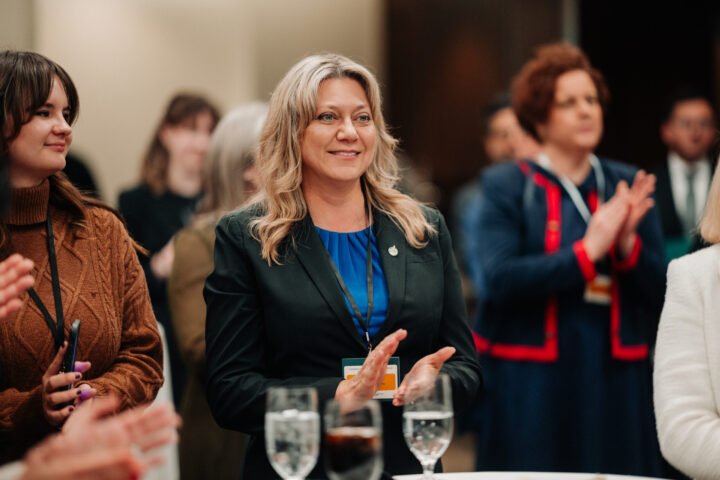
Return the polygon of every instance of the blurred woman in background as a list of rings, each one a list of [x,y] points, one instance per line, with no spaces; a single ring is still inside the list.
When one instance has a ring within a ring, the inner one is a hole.
[[[155,316],[164,329],[167,341],[174,402],[179,406],[186,379],[185,367],[181,358],[170,316],[167,298],[167,278],[170,272],[174,255],[172,238],[175,233],[188,224],[202,195],[203,176],[205,157],[212,132],[219,119],[219,111],[207,100],[199,95],[179,94],[171,99],[162,118],[155,131],[143,161],[139,186],[121,193],[118,204],[132,238],[149,251],[149,256],[141,255],[140,262],[144,270]]]
[[[237,480],[241,475],[241,463],[246,441],[245,435],[218,427],[211,415],[205,393],[205,320],[206,308],[202,293],[204,282],[213,269],[213,247],[215,239],[214,229],[219,219],[225,214],[241,206],[257,188],[254,161],[259,136],[267,114],[267,104],[253,103],[237,107],[228,113],[218,125],[212,136],[205,166],[204,185],[204,198],[191,225],[176,234],[174,246],[175,256],[168,282],[168,295],[170,310],[181,353],[189,371],[188,381],[181,408],[183,427],[180,445],[180,470],[182,479],[228,479]]]
[[[664,289],[665,267],[659,219],[652,202],[655,178],[624,164],[596,157],[593,153],[603,135],[603,110],[609,97],[605,82],[580,49],[566,44],[554,44],[540,48],[513,81],[512,102],[522,126],[536,137],[542,148],[537,160],[503,165],[487,170],[483,182],[485,197],[478,233],[483,286],[486,302],[476,341],[486,376],[486,389],[480,404],[484,414],[480,423],[477,469],[482,470],[568,471],[658,475],[660,460],[652,413],[649,359]]]
[[[79,104],[76,88],[63,68],[37,53],[6,51],[0,54],[0,109],[2,132],[0,154],[7,165],[12,198],[10,212],[0,223],[0,259],[14,252],[33,260],[35,283],[16,312],[0,324],[0,462],[17,459],[33,444],[60,427],[70,426],[76,406],[96,395],[115,394],[119,398],[118,410],[152,401],[163,382],[161,343],[135,247],[118,215],[94,199],[82,196],[61,171],[65,165],[65,156],[72,142],[72,124],[77,116]],[[73,371],[60,373],[61,362],[67,347],[66,338],[74,319],[81,320],[76,359]]]

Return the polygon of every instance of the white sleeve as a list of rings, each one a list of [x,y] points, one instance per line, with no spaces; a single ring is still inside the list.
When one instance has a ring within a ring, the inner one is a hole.
[[[19,480],[25,472],[24,464],[20,460],[12,463],[6,464],[0,467],[0,480]]]
[[[704,308],[708,299],[703,298],[703,286],[694,273],[690,258],[672,261],[668,270],[668,286],[658,332],[654,368],[654,402],[660,446],[663,454],[668,461],[684,473],[697,479],[720,478],[720,419],[717,412],[711,382],[704,327],[704,315],[711,315]],[[694,268],[715,268],[714,264],[698,265]]]

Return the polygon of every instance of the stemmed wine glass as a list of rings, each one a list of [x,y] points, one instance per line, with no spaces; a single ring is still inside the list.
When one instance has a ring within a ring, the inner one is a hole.
[[[405,379],[411,381],[412,386],[408,389],[412,394],[405,405],[403,411],[403,431],[406,442],[411,451],[421,463],[423,470],[423,479],[435,479],[433,473],[437,461],[450,444],[453,432],[453,411],[450,378],[445,374],[440,374],[433,378],[421,380]]]
[[[316,464],[319,450],[320,428],[320,420],[318,412],[317,392],[314,388],[296,387],[273,387],[268,390],[267,397],[267,408],[265,416],[265,428],[266,450],[270,463],[278,474],[285,480],[303,480]]]
[[[382,421],[379,403],[375,399],[363,403],[355,404],[342,403],[335,401],[328,402],[325,412],[326,433],[325,438],[325,465],[327,474],[331,480],[376,480],[380,478],[383,469],[382,448]]]

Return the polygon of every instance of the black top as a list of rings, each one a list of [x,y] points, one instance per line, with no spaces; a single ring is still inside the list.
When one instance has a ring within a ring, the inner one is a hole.
[[[130,236],[149,251],[150,257],[162,249],[172,237],[176,233],[189,223],[200,196],[184,197],[168,191],[160,195],[155,195],[146,185],[141,185],[132,189],[122,192],[119,197],[118,207],[120,212],[125,218]],[[149,256],[140,255],[140,261],[145,272],[150,295],[154,308],[162,303],[167,304],[166,281],[158,279],[153,275],[149,265]],[[157,319],[163,323],[169,318],[166,312],[162,319],[156,308]]]
[[[247,224],[257,212],[255,206],[225,216],[216,228],[215,269],[206,281],[204,295],[207,305],[206,342],[209,406],[219,426],[252,434],[245,461],[245,477],[257,480],[278,478],[266,458],[264,436],[265,393],[270,386],[309,386],[317,388],[321,415],[327,401],[333,398],[341,377],[341,358],[366,356],[367,348],[347,307],[343,293],[328,262],[322,241],[308,216],[293,228],[295,249],[286,241],[281,265],[270,265],[260,256],[260,244],[251,237]],[[406,329],[409,335],[398,346],[401,379],[420,358],[448,345],[458,350],[441,369],[451,377],[453,398],[456,414],[470,405],[481,382],[481,373],[467,319],[458,271],[444,219],[436,210],[424,208],[427,219],[438,231],[424,248],[416,249],[410,246],[397,226],[384,214],[373,212],[375,234],[388,288],[388,304],[386,320],[372,339],[373,346],[400,327]],[[382,401],[385,470],[391,474],[421,473],[420,464],[406,446],[401,429],[402,409]],[[322,449],[317,465],[307,478],[325,478]]]
[[[185,387],[186,379],[185,367],[180,353],[171,319],[167,293],[167,281],[155,277],[150,268],[150,257],[162,249],[177,232],[189,223],[200,197],[183,197],[168,191],[160,195],[156,195],[146,186],[142,185],[119,194],[119,210],[125,218],[130,235],[139,243],[149,251],[149,256],[140,254],[139,259],[145,274],[153,309],[158,322],[164,326],[171,368],[173,397],[176,405],[180,404]]]

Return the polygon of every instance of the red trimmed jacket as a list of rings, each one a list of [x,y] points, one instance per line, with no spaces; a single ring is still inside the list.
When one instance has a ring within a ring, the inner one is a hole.
[[[587,227],[569,196],[555,176],[535,163],[523,161],[515,164],[500,165],[486,171],[483,178],[483,202],[480,215],[480,247],[475,259],[482,274],[483,310],[475,336],[478,352],[509,360],[540,362],[553,362],[559,359],[558,336],[558,304],[569,299],[576,301],[582,296],[586,285],[598,275],[598,268],[610,277],[610,305],[608,310],[609,354],[619,361],[645,361],[654,338],[664,295],[666,266],[659,218],[655,208],[651,209],[638,227],[638,238],[630,255],[620,260],[613,250],[606,259],[596,264],[590,261],[581,241]],[[601,160],[606,185],[603,199],[611,198],[618,182],[625,179],[630,185],[637,170],[627,165],[607,160]],[[598,192],[592,188],[585,192],[584,199],[593,213],[598,206]]]

